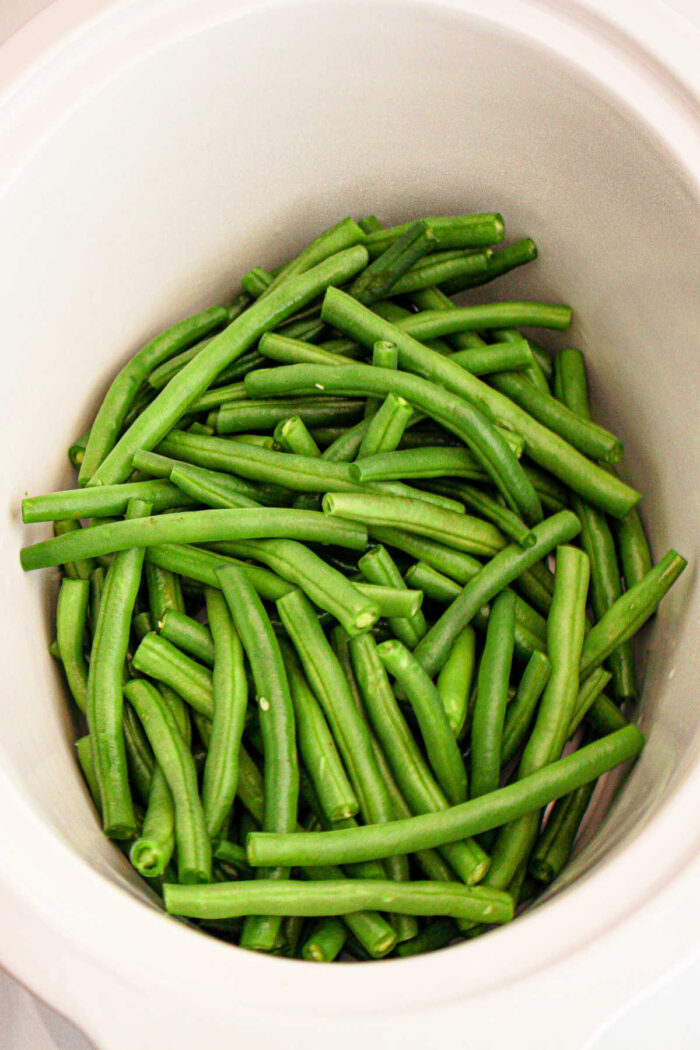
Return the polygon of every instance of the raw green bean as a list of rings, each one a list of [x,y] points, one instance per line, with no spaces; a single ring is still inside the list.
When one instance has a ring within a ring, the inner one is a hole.
[[[211,735],[202,781],[202,803],[209,837],[213,839],[220,834],[235,797],[238,772],[238,755],[243,731],[247,705],[247,682],[244,667],[242,646],[234,627],[224,598],[220,591],[207,587],[205,594],[209,627],[214,646],[214,658],[212,678],[213,708]]]
[[[623,518],[613,524],[616,534],[617,546],[622,572],[627,590],[639,582],[652,567],[652,561],[648,542],[637,510],[633,509]]]
[[[469,277],[454,278],[445,282],[441,286],[441,290],[448,295],[457,294],[465,289],[486,283],[512,270],[537,258],[537,249],[535,243],[528,237],[513,244],[492,252],[486,272],[480,277],[467,278]]]
[[[79,555],[66,561],[63,566],[64,572],[67,577],[73,579],[89,579],[96,566],[95,562],[90,558],[83,557]],[[53,522],[53,528],[55,539],[60,540],[72,537],[82,543],[81,538],[86,531],[82,529],[79,521],[71,520],[59,520]]]
[[[152,480],[95,488],[84,488],[25,498],[22,502],[22,518],[25,523],[87,518],[119,516],[124,513],[130,499],[140,499],[151,503],[153,512],[157,513],[194,502],[167,480]]]
[[[99,608],[105,584],[106,572],[102,566],[98,566],[90,575],[90,607],[89,614],[90,628],[94,632],[96,626],[99,613]]]
[[[653,612],[672,585],[686,567],[688,561],[671,549],[664,557],[642,580],[627,591],[611,606],[589,632],[585,641],[581,658],[580,674],[582,679],[603,662],[618,645],[636,633]]]
[[[567,740],[572,737],[583,719],[602,692],[607,686],[611,678],[610,673],[599,667],[594,671],[581,683],[567,731]]]
[[[358,460],[349,466],[349,477],[358,484],[396,479],[409,480],[432,478],[441,478],[445,475],[466,477],[480,480],[484,478],[484,472],[470,452],[466,448],[436,447],[429,446],[415,449],[381,451]]]
[[[226,557],[212,551],[192,546],[171,544],[146,548],[146,559],[205,585],[219,587],[215,570],[232,562],[240,565],[249,577],[259,595],[266,600],[273,601],[294,588],[273,573],[259,567],[242,563],[236,559]],[[228,547],[228,544],[221,544],[217,547]]]
[[[518,779],[524,778],[559,758],[566,739],[578,694],[580,657],[586,626],[586,604],[589,580],[589,562],[585,553],[574,547],[564,545],[557,548],[554,597],[548,623],[547,643],[551,672],[543,693],[532,732],[523,752],[518,769]],[[501,830],[493,848],[492,865],[486,877],[489,884],[502,888],[508,885],[518,865],[532,850],[538,831],[540,815],[537,811],[529,813]]]
[[[406,400],[398,395],[389,393],[372,417],[362,439],[357,455],[358,459],[392,451],[396,449],[414,411]]]
[[[331,282],[348,280],[365,265],[368,257],[365,249],[360,246],[339,253],[291,281],[287,282],[254,304],[235,320],[192,360],[177,373],[120,439],[90,479],[90,484],[111,484],[123,481],[131,469],[134,452],[140,449],[152,449],[220,372],[252,346],[265,331],[275,327],[301,307],[316,298]]]
[[[452,256],[449,252],[437,254],[424,260],[424,265],[414,266],[391,286],[390,294],[395,296],[410,294],[455,278],[475,278],[487,273],[491,254],[490,250],[461,252],[456,256],[447,258],[441,257],[445,255]]]
[[[121,370],[112,382],[92,424],[78,479],[82,485],[88,484],[117,442],[128,412],[142,384],[156,367],[208,333],[227,324],[228,316],[225,308],[216,306],[176,324],[158,336],[135,354]],[[124,480],[127,471],[123,476],[115,480]]]
[[[163,619],[167,611],[171,609],[184,614],[185,606],[179,579],[174,573],[146,561],[144,565],[144,572],[148,593],[150,614],[154,625]]]
[[[72,465],[77,468],[81,466],[84,456],[85,449],[89,435],[89,429],[77,439],[69,448],[68,453],[68,457]]]
[[[336,394],[361,393],[384,394],[393,391],[464,440],[482,467],[487,471],[512,507],[528,520],[538,520],[541,515],[539,500],[532,486],[525,476],[516,456],[501,432],[494,427],[479,409],[434,384],[405,372],[374,368],[366,365],[353,364],[337,368],[319,366],[299,365],[260,371],[246,380],[251,393],[271,395],[277,392],[281,380],[286,389],[295,393],[311,391],[319,384],[328,392]],[[347,325],[346,314],[353,318],[353,311],[361,311],[362,337],[370,345],[379,338],[394,339],[402,352],[399,342],[408,340],[395,326],[383,321],[347,296],[343,296],[339,323]],[[466,372],[454,365],[454,371],[471,379]],[[419,350],[434,354],[416,342]],[[346,302],[353,305],[348,312],[345,307]],[[437,360],[445,360],[436,353]]]
[[[421,259],[433,248],[434,238],[427,221],[420,219],[413,223],[357,276],[350,287],[350,294],[366,306],[370,306],[387,296],[398,281]]]
[[[285,452],[299,454],[314,457],[320,457],[321,452],[300,416],[295,415],[279,423],[274,429],[274,438],[276,442]]]
[[[249,660],[254,679],[264,752],[264,805],[262,826],[265,831],[291,832],[296,826],[299,779],[295,738],[294,710],[282,655],[267,614],[249,579],[238,566],[230,565],[217,571],[223,594]],[[272,949],[280,923],[262,910],[246,921],[241,938],[241,946],[268,951]],[[282,867],[266,875],[275,880],[288,878],[288,872]]]
[[[502,766],[509,762],[516,754],[525,740],[536,711],[539,700],[551,673],[551,665],[546,653],[537,651],[531,656],[525,668],[513,700],[508,706],[504,723],[500,762]]]
[[[504,923],[513,919],[513,901],[509,894],[480,887],[467,887],[457,883],[414,882],[401,884],[386,880],[355,880],[262,882],[249,880],[229,883],[217,883],[195,889],[177,884],[165,884],[163,889],[166,908],[170,913],[200,918],[220,918],[255,914],[266,911],[278,916],[288,915],[321,916],[344,915],[368,908],[410,915],[443,915],[491,923]]]
[[[335,353],[321,347],[298,340],[291,339],[276,332],[268,332],[263,336],[258,345],[259,353],[265,358],[284,364],[308,363],[317,364],[327,364],[335,366],[347,363],[347,358],[357,356],[359,354],[347,353]],[[359,348],[363,356],[365,349]]]
[[[198,355],[201,350],[212,341],[213,336],[199,341],[192,346],[164,362],[152,371],[147,378],[148,385],[157,390],[162,389],[179,370],[188,362]]]
[[[417,745],[393,694],[378,648],[372,638],[366,635],[352,641],[350,647],[353,665],[362,692],[369,717],[399,788],[408,803],[410,813],[427,813],[446,809],[449,804],[446,796],[436,782]],[[488,858],[474,843],[466,841],[447,844],[440,851],[461,880],[471,885],[483,878],[488,866]]]
[[[150,632],[154,630],[154,623],[150,612],[145,610],[132,616],[132,630],[139,642]]]
[[[567,329],[571,321],[572,312],[569,306],[536,302],[513,302],[509,301],[460,307],[450,311],[442,310],[426,310],[400,321],[401,331],[422,342],[460,332],[495,328],[533,326],[563,331]],[[334,324],[333,318],[324,308],[321,316],[329,323]],[[347,332],[360,342],[356,331]]]
[[[273,280],[272,274],[260,267],[255,267],[241,277],[241,285],[244,291],[255,299],[259,298],[262,294],[271,284]]]
[[[525,547],[534,545],[535,540],[532,531],[517,515],[505,507],[483,490],[460,481],[449,480],[443,482],[439,481],[434,486],[439,492],[459,499],[483,518],[492,523],[502,532],[521,545]]]
[[[225,404],[241,401],[246,401],[247,397],[243,381],[209,389],[188,407],[187,414],[192,415],[211,411]]]
[[[137,794],[142,802],[147,806],[150,790],[150,786],[156,763],[149,743],[134,709],[128,703],[123,705],[123,730],[127,761],[130,780]]]
[[[347,936],[347,928],[343,922],[334,917],[327,917],[319,920],[302,947],[302,956],[305,960],[315,962],[332,962],[340,953],[345,943]]]
[[[381,858],[398,852],[409,853],[419,849],[439,846],[504,825],[528,813],[539,810],[554,800],[599,777],[616,766],[637,756],[644,745],[644,737],[635,725],[628,726],[599,739],[527,776],[489,794],[437,813],[426,814],[375,827],[367,826],[313,834],[267,835],[255,832],[247,838],[248,861],[255,866],[344,863]]]
[[[298,511],[285,508],[215,509],[120,521],[64,535],[23,548],[19,557],[24,570],[48,567],[82,558],[110,554],[132,548],[142,548],[163,543],[201,543],[240,539],[292,536],[313,542],[333,543],[359,550],[366,548],[366,532],[359,526],[337,521],[315,511]]]
[[[92,745],[88,734],[76,741],[76,749],[80,766],[92,800],[96,808],[101,816],[101,801],[99,785],[93,761],[92,752]]]
[[[413,940],[397,946],[396,953],[402,958],[415,956],[447,947],[458,937],[454,922],[447,918],[436,920],[424,928]]]
[[[436,674],[442,666],[459,632],[470,623],[477,611],[522,574],[529,567],[551,552],[557,545],[568,541],[578,534],[580,527],[578,520],[571,512],[564,511],[547,519],[533,529],[538,541],[532,548],[522,548],[518,545],[510,545],[493,557],[464,588],[459,596],[431,628],[415,650],[414,656],[429,674]]]
[[[595,787],[595,782],[582,786],[572,793],[557,801],[533,852],[529,865],[530,872],[540,882],[549,883],[553,881],[563,868],[569,858],[581,821],[587,809]]]
[[[534,354],[531,350],[531,361],[529,365],[523,369],[523,375],[543,393],[549,397],[551,393],[548,380]],[[516,329],[497,329],[491,331],[491,336],[500,344],[507,344],[511,345],[522,341],[522,337]]]
[[[393,560],[384,547],[380,545],[371,549],[358,560],[358,567],[363,576],[372,584],[388,586],[397,589],[406,588],[406,584]],[[390,629],[394,635],[410,649],[414,648],[427,631],[427,626],[423,612],[419,608],[409,616],[388,617]]]
[[[210,667],[214,665],[214,643],[209,628],[183,613],[174,609],[168,609],[161,620],[155,625],[160,635],[177,648]]]
[[[467,626],[458,636],[446,661],[438,676],[436,685],[451,728],[455,737],[459,738],[465,723],[471,686],[475,665],[475,636],[473,628]]]
[[[513,654],[515,622],[515,594],[507,588],[494,599],[488,623],[485,646],[479,666],[477,692],[471,727],[471,797],[477,797],[498,789],[509,680]]]
[[[191,753],[178,729],[177,724],[155,686],[142,679],[134,679],[124,687],[125,695],[136,710],[152,747],[157,761],[171,791],[175,808],[175,836],[177,845],[179,881],[184,884],[208,882],[211,876],[211,849],[197,786],[196,772]]]
[[[199,466],[197,476],[203,481],[216,482],[218,489],[232,499],[235,494],[247,497],[253,501],[265,505],[279,506],[289,502],[292,494],[280,486],[260,484],[214,470],[207,470],[205,474],[199,474],[206,468]],[[139,451],[134,456],[134,463],[138,468],[150,474],[169,479],[174,468],[182,469],[183,461],[156,453]],[[229,441],[247,444],[243,440],[245,436],[239,435]],[[194,432],[187,432],[194,436],[213,436],[211,435],[198,435]],[[250,435],[250,437],[259,437],[259,435]]]
[[[257,501],[238,492],[235,479],[215,471],[209,471],[188,463],[176,463],[171,470],[170,477],[179,490],[200,504],[217,509],[249,508],[261,506]]]
[[[525,438],[528,455],[540,466],[544,467],[592,503],[616,517],[623,517],[639,499],[639,494],[582,455],[567,442],[542,425],[508,398],[425,346],[395,326],[368,320],[362,312],[362,307],[337,289],[333,289],[325,296],[323,311],[329,323],[352,330],[352,334],[365,343],[381,338],[391,339],[398,344],[400,367],[413,371],[472,403],[489,417],[504,421]],[[250,393],[261,392],[265,378],[251,382]],[[461,310],[438,312],[441,317],[452,317]],[[333,369],[338,373],[333,382],[340,383],[341,369]],[[463,309],[478,310],[482,308],[472,307]],[[437,419],[446,426],[445,419]]]
[[[273,430],[277,424],[296,414],[308,425],[320,425],[338,423],[353,423],[362,413],[365,404],[359,400],[343,400],[319,397],[311,397],[302,399],[278,398],[273,401],[257,400],[232,401],[222,404],[216,415],[216,430],[219,435],[233,434],[253,430]]]
[[[499,213],[482,213],[471,215],[430,217],[423,220],[429,226],[435,250],[474,248],[496,244],[503,240],[505,233],[503,218]],[[399,225],[382,229],[367,235],[364,243],[371,258],[375,258],[381,254],[401,236],[413,224],[408,222]]]
[[[298,742],[302,759],[316,790],[324,814],[331,823],[356,815],[359,809],[359,802],[347,778],[326,720],[320,707],[304,676],[295,653],[291,647],[282,643],[282,652],[289,681],[294,710]]]
[[[465,582],[472,579],[483,568],[482,563],[470,555],[427,538],[401,529],[371,526],[371,536],[383,544],[393,547],[425,563],[454,580]],[[421,584],[417,589],[423,589]]]
[[[534,358],[527,340],[521,338],[517,343],[509,344],[471,347],[454,352],[449,355],[449,360],[474,375],[491,375],[505,371],[512,371],[527,370],[533,367]]]
[[[421,666],[407,648],[397,641],[386,641],[377,646],[377,652],[385,666],[403,688],[416,715],[430,764],[438,782],[451,804],[455,805],[466,799],[467,789],[466,770],[437,690]]]
[[[94,631],[87,690],[87,716],[103,810],[103,829],[108,837],[120,839],[131,837],[137,831],[127,771],[123,723],[123,678],[128,648],[131,619],[142,575],[143,549],[122,550],[113,560],[108,572],[97,624]],[[143,518],[151,510],[147,503],[135,500],[127,506],[127,524]]]
[[[600,694],[596,699],[587,713],[587,722],[596,734],[601,736],[612,733],[628,725],[628,721],[614,702],[604,694]]]
[[[87,712],[88,668],[84,652],[90,584],[88,580],[64,578],[61,583],[56,615],[57,644],[71,694],[80,711]]]
[[[460,514],[416,500],[395,496],[364,495],[360,493],[329,493],[324,496],[322,504],[324,513],[334,518],[363,523],[370,527],[376,526],[385,527],[400,526],[405,529],[438,541],[462,551],[479,555],[492,555],[504,547],[504,539],[499,530],[489,523],[465,514]]]
[[[206,668],[181,652],[173,645],[155,632],[151,632],[143,640],[134,654],[132,662],[134,669],[167,685],[179,695],[196,711],[211,719],[214,711],[214,704],[211,672]]]

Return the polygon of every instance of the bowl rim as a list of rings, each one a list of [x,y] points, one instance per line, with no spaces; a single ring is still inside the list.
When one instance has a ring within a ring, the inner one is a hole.
[[[4,841],[10,845],[0,869],[0,913],[25,934],[2,944],[3,965],[42,998],[100,1039],[99,1022],[76,987],[70,966],[79,959],[94,987],[134,985],[133,931],[137,921],[142,939],[137,977],[158,995],[196,1008],[223,1011],[260,1010],[279,1015],[355,1016],[358,1002],[369,1016],[398,1010],[428,1011],[459,1000],[473,1004],[477,996],[507,992],[542,969],[590,967],[594,959],[609,972],[612,958],[652,915],[685,917],[682,931],[661,923],[653,957],[638,963],[626,982],[609,990],[618,1004],[700,943],[700,921],[691,892],[699,870],[698,835],[678,843],[679,816],[700,805],[700,768],[689,770],[651,822],[571,888],[506,931],[497,931],[479,942],[418,959],[387,961],[379,972],[367,967],[316,968],[310,983],[307,964],[231,951],[231,947],[183,928],[141,900],[136,902],[80,859],[42,823],[4,771],[0,769],[0,807],[7,816]],[[56,0],[0,48],[0,130],[5,146],[0,163],[0,195],[19,177],[23,164],[68,111],[69,103],[118,75],[128,63],[193,32],[193,28],[275,6],[263,0],[215,0],[196,10],[195,1],[148,3],[136,0]],[[421,6],[470,14],[538,39],[549,49],[595,78],[601,54],[606,55],[605,85],[641,117],[700,188],[700,151],[688,150],[689,135],[699,144],[700,81],[695,62],[700,33],[682,19],[676,25],[658,0],[641,0],[631,18],[623,3],[528,0],[495,0],[487,12],[477,0],[423,0]],[[66,961],[59,969],[36,967],[37,953]],[[451,961],[469,950],[469,977]],[[59,888],[39,873],[46,870],[63,872]],[[284,971],[272,1003],[264,988]],[[178,965],[184,943],[190,959],[186,974]],[[230,991],[233,973],[241,996],[232,1002]],[[619,886],[635,887],[625,900],[615,892]],[[503,936],[508,936],[508,959],[502,953]]]

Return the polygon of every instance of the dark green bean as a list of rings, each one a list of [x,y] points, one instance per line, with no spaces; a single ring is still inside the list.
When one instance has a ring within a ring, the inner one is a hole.
[[[397,946],[396,952],[401,958],[410,957],[447,947],[457,939],[457,932],[454,922],[447,918],[436,920],[424,928],[413,940]]]
[[[72,465],[78,469],[81,465],[84,457],[84,453],[89,435],[89,429],[84,433],[68,448],[68,457]]]
[[[241,285],[244,291],[254,299],[259,298],[262,294],[271,284],[273,280],[272,274],[260,267],[255,267],[241,277]]]
[[[538,811],[556,799],[601,776],[616,766],[637,756],[644,745],[644,737],[636,726],[628,725],[622,729],[593,742],[526,777],[496,791],[438,813],[426,814],[375,827],[367,826],[313,834],[267,835],[255,832],[248,837],[247,848],[249,862],[255,866],[274,866],[282,863],[291,865],[329,863],[348,863],[379,858],[398,852],[409,853],[422,848],[442,845],[504,825],[528,813]]]
[[[132,548],[142,548],[169,542],[209,542],[278,536],[293,536],[313,542],[333,543],[359,550],[366,548],[366,534],[361,527],[342,521],[330,520],[328,516],[311,511],[298,511],[285,508],[206,510],[121,521],[98,526],[37,543],[22,549],[20,559],[24,570],[48,567],[81,558],[110,554]]]
[[[87,712],[88,668],[84,653],[90,585],[88,580],[64,578],[61,583],[56,615],[57,644],[71,694],[80,711]]]
[[[551,673],[551,665],[546,653],[537,651],[531,656],[525,668],[513,700],[508,706],[504,725],[500,759],[501,767],[510,761],[518,751],[525,740],[536,711],[539,700]]]
[[[250,307],[175,375],[120,439],[90,479],[90,484],[111,484],[123,481],[131,469],[134,453],[140,449],[149,450],[170,430],[192,402],[204,392],[219,373],[254,344],[264,332],[277,326],[302,306],[311,301],[331,282],[348,280],[365,265],[368,257],[365,248],[358,246],[339,253],[267,295]]]
[[[137,712],[172,795],[175,809],[175,836],[177,845],[179,878],[181,883],[190,885],[209,881],[211,876],[211,849],[197,786],[196,772],[191,753],[178,728],[175,720],[155,686],[142,679],[134,679],[124,687],[125,694]]]
[[[80,766],[92,800],[96,808],[101,816],[101,802],[100,791],[92,755],[92,746],[89,734],[76,741],[76,749]]]
[[[475,511],[483,518],[492,523],[502,532],[524,547],[532,546],[535,542],[532,530],[515,514],[481,489],[463,482],[449,479],[445,481],[438,481],[433,487],[443,494],[460,499],[466,506]]]
[[[515,594],[507,588],[494,599],[488,623],[485,645],[479,667],[476,702],[474,708],[471,731],[471,797],[477,797],[498,789],[509,682],[513,654],[515,623]]]
[[[412,224],[399,236],[356,277],[350,288],[350,294],[360,302],[368,306],[385,298],[399,279],[407,273],[415,263],[431,251],[434,240],[427,221],[419,220]]]
[[[557,801],[537,842],[529,866],[530,873],[540,882],[549,883],[553,881],[563,868],[569,858],[581,821],[587,809],[595,787],[595,782],[582,786],[572,793]]]
[[[479,277],[468,277],[454,278],[445,282],[441,286],[441,290],[448,295],[454,295],[466,289],[488,282],[512,270],[537,258],[537,249],[535,243],[528,237],[513,244],[492,252],[485,273]]]
[[[440,253],[423,260],[423,265],[413,267],[393,284],[390,291],[393,296],[409,294],[435,285],[439,285],[451,279],[480,277],[488,272],[491,254],[490,249],[482,251],[459,252],[453,256],[451,252]]]
[[[117,442],[128,412],[142,384],[156,367],[208,333],[227,324],[228,320],[227,310],[223,307],[213,307],[176,324],[158,336],[135,354],[121,370],[112,382],[92,424],[79,475],[80,482],[85,486],[96,473]],[[121,477],[112,480],[124,480],[126,472]]]
[[[567,731],[567,740],[573,736],[581,722],[597,699],[609,683],[611,676],[609,672],[599,667],[588,676],[580,685],[577,697]]]
[[[284,364],[308,363],[317,364],[327,364],[335,366],[347,363],[347,357],[364,356],[364,348],[358,348],[358,352],[338,353],[299,340],[291,339],[276,332],[268,332],[261,339],[258,345],[259,353],[265,358]]]
[[[637,510],[633,509],[622,519],[613,523],[616,535],[618,553],[625,583],[628,590],[642,579],[646,573],[651,570],[652,562],[649,546],[642,523]]]
[[[429,674],[436,674],[443,664],[459,632],[470,623],[477,611],[522,574],[524,570],[548,554],[559,544],[564,543],[576,536],[580,529],[579,521],[571,512],[564,511],[547,519],[533,530],[537,536],[537,543],[531,548],[522,548],[518,545],[508,546],[488,562],[474,578],[466,585],[461,593],[428,632],[413,654]]]
[[[110,837],[120,839],[134,836],[136,825],[128,779],[123,726],[123,678],[128,648],[131,619],[142,575],[143,549],[137,548],[120,552],[113,560],[108,571],[97,623],[94,630],[87,689],[87,714],[102,802],[104,832]],[[149,504],[136,500],[128,503],[126,524],[143,519],[150,509]]]
[[[222,404],[216,416],[216,430],[219,435],[234,434],[251,430],[273,430],[277,424],[296,414],[308,425],[318,425],[355,422],[362,414],[365,403],[359,400],[340,400],[320,397],[303,398],[279,398],[272,401],[250,399],[233,401]]]
[[[495,244],[503,241],[505,230],[502,216],[498,213],[482,213],[473,215],[430,217],[423,220],[429,227],[435,250],[474,248]],[[364,243],[372,259],[381,254],[414,224],[408,222],[399,225],[382,229],[367,235]]]

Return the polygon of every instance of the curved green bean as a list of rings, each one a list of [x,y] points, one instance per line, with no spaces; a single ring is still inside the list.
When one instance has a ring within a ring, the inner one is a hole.
[[[447,480],[434,483],[431,487],[446,495],[458,498],[467,506],[478,513],[481,517],[495,525],[503,533],[524,547],[532,546],[535,540],[532,530],[515,514],[483,490],[460,481]]]
[[[171,480],[177,488],[195,502],[216,509],[251,508],[261,506],[258,501],[240,493],[235,483],[236,479],[215,471],[209,471],[189,463],[176,463],[170,473]]]
[[[214,712],[214,702],[212,682],[212,672],[181,652],[173,645],[154,632],[145,636],[133,656],[132,663],[134,669],[167,685],[179,695],[196,711],[211,719]]]
[[[89,580],[63,578],[57,604],[56,619],[57,644],[71,694],[80,711],[85,713],[87,708],[88,678],[89,674],[84,651],[90,590]]]

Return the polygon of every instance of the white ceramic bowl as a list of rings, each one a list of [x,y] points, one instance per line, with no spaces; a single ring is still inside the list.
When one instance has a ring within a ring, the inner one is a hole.
[[[699,499],[697,331],[699,142],[693,64],[698,41],[656,3],[635,3],[631,29],[614,5],[604,20],[592,4],[493,1],[247,3],[237,0],[154,0],[113,3],[60,0],[4,48],[0,113],[0,287],[3,346],[1,477],[6,520],[1,547],[3,693],[0,739],[0,961],[31,988],[82,1027],[101,1050],[226,1045],[273,1048],[423,1047],[447,1036],[456,1046],[578,1048],[632,996],[699,948],[700,918],[696,904],[700,771],[697,767],[700,678],[696,569],[688,569],[645,638],[646,681],[639,715],[649,745],[610,815],[553,900],[508,928],[434,956],[373,966],[319,967],[244,953],[182,927],[147,902],[122,856],[102,837],[73,759],[71,722],[47,651],[56,574],[21,575],[16,551],[29,535],[17,522],[20,496],[71,483],[64,450],[87,423],[109,376],[143,340],[177,318],[228,296],[247,267],[279,261],[340,215],[375,211],[388,221],[425,213],[502,209],[510,237],[533,234],[542,258],[486,293],[569,301],[577,314],[570,340],[587,352],[598,411],[627,440],[626,475],[645,489],[643,508],[657,557],[670,545],[696,558]]]

